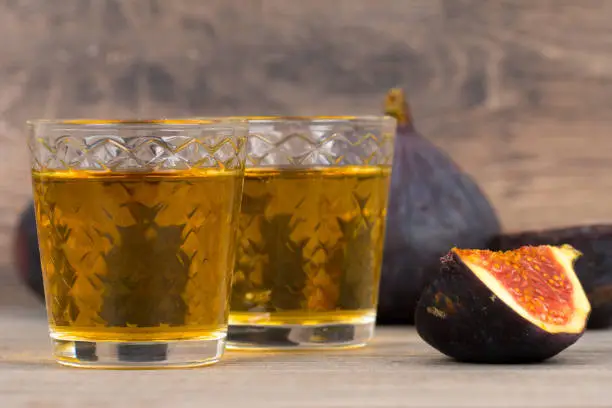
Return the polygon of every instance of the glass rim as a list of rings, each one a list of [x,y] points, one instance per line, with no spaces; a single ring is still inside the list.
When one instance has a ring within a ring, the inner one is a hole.
[[[320,123],[340,123],[363,122],[386,122],[391,123],[397,120],[393,116],[389,115],[245,115],[241,116],[236,116],[204,117],[199,117],[205,119],[225,119],[243,121],[250,123],[268,123],[291,122],[306,122],[319,124]]]
[[[227,125],[231,126],[242,125],[247,125],[248,121],[235,118],[210,117],[212,118],[172,118],[150,119],[53,119],[32,119],[26,121],[27,126],[37,126],[41,125],[53,127],[62,127],[72,129],[94,129],[124,127],[140,127],[142,128],[162,126],[197,127],[213,125]]]

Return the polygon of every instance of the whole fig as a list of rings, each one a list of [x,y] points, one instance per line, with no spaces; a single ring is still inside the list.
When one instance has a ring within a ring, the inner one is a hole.
[[[500,232],[501,227],[495,211],[483,192],[469,175],[463,172],[451,158],[426,139],[415,129],[407,102],[402,89],[391,89],[386,96],[385,113],[397,119],[397,133],[389,199],[387,225],[377,317],[378,324],[413,324],[416,305],[421,293],[426,285],[438,272],[441,258],[453,247],[485,249],[489,240]]]
[[[30,201],[27,206],[20,215],[19,219],[13,240],[13,258],[19,280],[26,285],[26,287],[40,299],[44,301],[44,292],[41,263],[38,243],[34,205]]]

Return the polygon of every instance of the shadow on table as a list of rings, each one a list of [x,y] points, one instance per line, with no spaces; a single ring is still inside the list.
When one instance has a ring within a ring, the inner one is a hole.
[[[433,350],[432,355],[408,357],[404,359],[395,359],[389,364],[429,367],[438,367],[446,371],[450,369],[459,369],[463,370],[468,369],[497,368],[514,368],[519,367],[522,369],[546,369],[562,367],[598,366],[609,366],[611,358],[602,354],[602,358],[594,359],[581,356],[576,354],[572,355],[560,355],[539,363],[495,364],[474,363],[460,362],[441,355],[435,355]]]

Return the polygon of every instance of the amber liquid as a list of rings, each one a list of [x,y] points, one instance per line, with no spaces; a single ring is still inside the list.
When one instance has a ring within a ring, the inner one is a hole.
[[[235,257],[235,237],[242,179],[242,174],[208,169],[157,173],[119,173],[71,172],[36,173],[33,178],[37,219],[48,314],[53,338],[66,340],[127,341],[151,341],[218,338],[226,331],[231,274]]]
[[[281,169],[247,169],[241,210],[239,241],[231,302],[230,325],[316,325],[328,323],[370,322],[374,320],[380,275],[390,173],[390,168],[356,166],[303,170]]]

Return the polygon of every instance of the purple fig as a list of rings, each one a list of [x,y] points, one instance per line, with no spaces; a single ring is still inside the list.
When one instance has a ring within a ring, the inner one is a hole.
[[[415,129],[407,102],[401,89],[391,89],[387,95],[385,113],[396,118],[398,124],[389,200],[387,226],[379,300],[378,324],[413,324],[415,308],[420,295],[427,283],[438,273],[441,258],[453,247],[484,249],[491,238],[500,232],[500,225],[495,211],[485,195],[472,178],[461,170],[451,158],[426,139]]]

